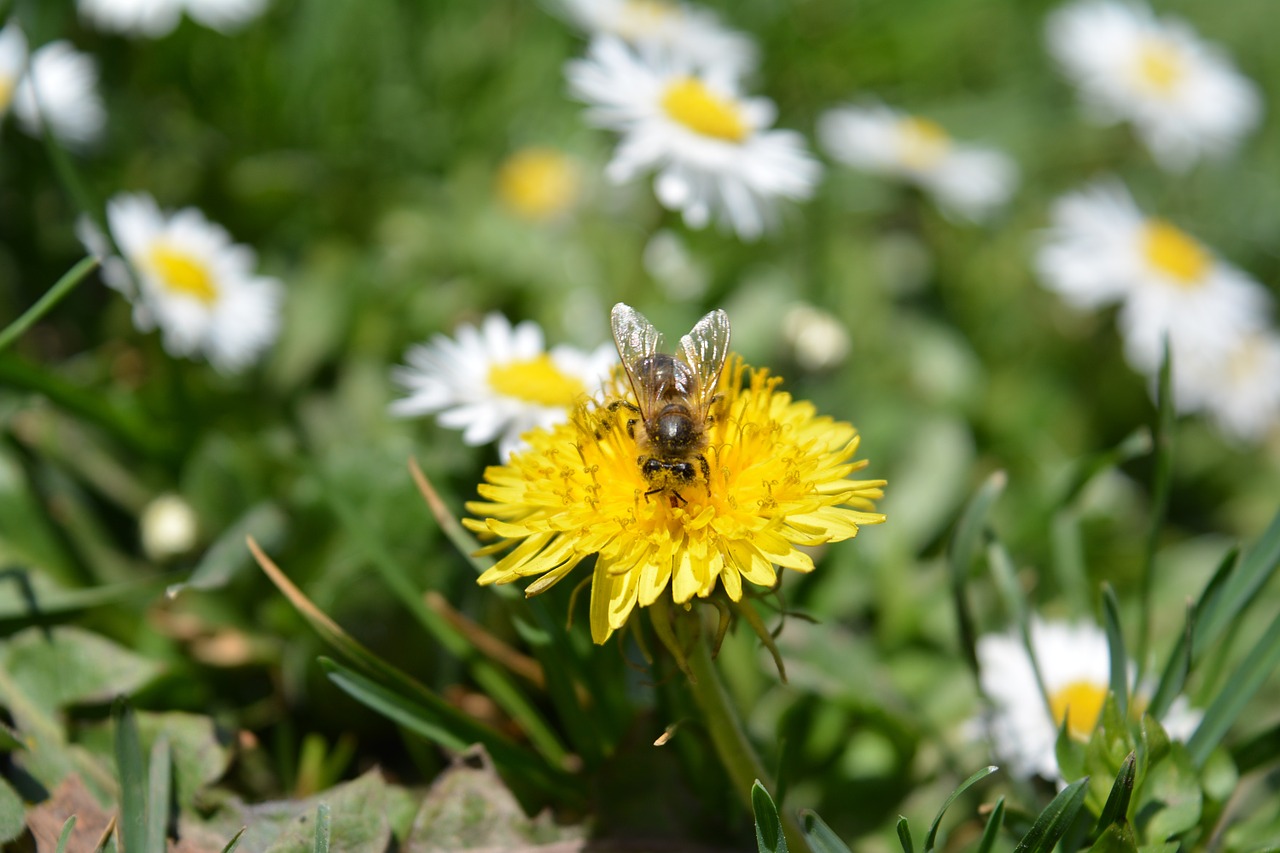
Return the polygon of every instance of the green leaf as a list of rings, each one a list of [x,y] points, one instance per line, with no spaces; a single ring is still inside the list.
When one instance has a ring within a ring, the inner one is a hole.
[[[1094,844],[1089,848],[1092,853],[1137,853],[1138,849],[1135,835],[1130,824],[1126,822],[1110,824],[1098,837]]]
[[[1187,603],[1185,626],[1168,658],[1155,692],[1146,711],[1158,719],[1163,717],[1182,690],[1191,669],[1193,648],[1196,605]],[[1225,564],[1229,568],[1229,563]]]
[[[1136,774],[1138,778],[1145,779],[1149,769],[1164,761],[1170,752],[1171,742],[1163,726],[1151,714],[1145,714],[1141,722],[1138,743],[1136,752],[1137,758]]]
[[[1219,579],[1216,573],[1210,584],[1217,594],[1202,599],[1197,616],[1192,658],[1198,661],[1204,651],[1226,630],[1238,621],[1242,612],[1256,600],[1258,591],[1266,584],[1280,564],[1280,513],[1277,513],[1261,537],[1244,555],[1235,571],[1228,572],[1219,589],[1213,585]],[[1219,573],[1230,564],[1224,559],[1224,565],[1219,568]]]
[[[1067,780],[1073,780],[1084,776],[1086,772],[1087,745],[1075,739],[1071,734],[1068,725],[1068,718],[1065,714],[1063,720],[1059,725],[1055,746],[1055,755],[1062,777]]]
[[[1088,776],[1070,784],[1062,790],[1036,819],[1030,829],[1014,848],[1014,853],[1049,853],[1069,828],[1083,807],[1088,781]]]
[[[4,350],[36,322],[51,310],[72,290],[88,277],[91,272],[97,268],[98,262],[94,257],[86,257],[77,263],[66,273],[30,308],[0,331],[0,351]]]
[[[65,822],[59,837],[56,853],[67,853],[67,846],[69,843],[77,821],[76,815],[72,815]]]
[[[983,538],[989,512],[1006,485],[1007,476],[1002,470],[991,474],[967,504],[958,521],[949,544],[948,559],[952,592],[958,620],[962,649],[972,671],[976,674],[978,670],[976,651],[976,633],[965,590],[970,570]]]
[[[151,749],[149,763],[149,778],[147,794],[147,829],[145,850],[161,853],[166,850],[166,839],[172,801],[172,758],[168,739],[163,735],[156,740]]]
[[[751,789],[751,801],[755,824],[756,836],[759,853],[786,853],[788,847],[783,833],[780,819],[775,805],[771,797],[760,781],[756,780]]]
[[[43,572],[13,569],[0,574],[0,627],[13,630],[33,624],[44,624],[65,620],[68,616],[92,609],[122,602],[149,601],[163,584],[163,579],[156,577],[68,589],[58,586]]]
[[[321,802],[317,808],[314,842],[312,848],[312,853],[329,853],[330,845],[330,809],[327,803]]]
[[[1144,426],[1131,433],[1113,448],[1084,458],[1077,466],[1057,505],[1064,507],[1074,504],[1078,497],[1097,475],[1109,469],[1115,468],[1150,452],[1153,446],[1152,433]]]
[[[15,635],[0,646],[0,666],[7,670],[12,681],[36,704],[49,711],[75,704],[108,702],[117,696],[131,693],[151,680],[160,670],[157,664],[102,636],[71,626],[58,626],[48,630],[29,628]]]
[[[123,841],[122,846],[127,850],[144,850],[150,852],[152,848],[146,847],[147,837],[147,804],[146,800],[147,774],[135,719],[132,709],[124,699],[119,699],[112,711],[115,724],[115,753],[121,792],[121,811],[120,830]]]
[[[0,844],[6,844],[21,835],[25,829],[24,804],[22,797],[0,776]]]
[[[944,802],[930,826],[923,848],[926,853],[933,850],[936,843],[938,830],[942,819],[947,810],[962,793],[982,779],[997,771],[999,767],[990,765],[972,774],[953,791]],[[899,832],[901,833],[903,826],[903,821],[899,821]],[[908,849],[907,853],[912,853]]]
[[[223,848],[222,853],[233,853],[238,848],[241,838],[245,834],[247,827],[242,827],[228,842]]]
[[[217,539],[208,549],[186,581],[170,585],[166,590],[166,596],[172,599],[188,589],[211,590],[223,587],[246,567],[252,565],[252,560],[244,545],[247,536],[271,547],[283,537],[285,526],[285,515],[274,503],[266,502],[257,505],[245,513],[224,532]]]
[[[896,829],[900,844],[904,853],[914,853],[914,846],[908,822],[905,816],[900,816],[896,825]]]
[[[1051,529],[1052,561],[1055,576],[1072,611],[1079,613],[1088,612],[1091,608],[1088,576],[1085,565],[1079,518],[1074,511],[1062,510],[1054,516]]]
[[[1183,745],[1175,742],[1170,745],[1169,759],[1152,766],[1143,782],[1141,796],[1135,816],[1136,827],[1144,837],[1156,842],[1167,841],[1199,824],[1203,809],[1203,796],[1197,774]]]
[[[1103,613],[1105,630],[1108,642],[1111,695],[1115,700],[1119,717],[1127,719],[1129,699],[1128,692],[1128,661],[1119,614],[1119,603],[1110,584],[1103,582],[1102,587]]]
[[[1005,809],[1005,802],[1004,797],[999,797],[995,804],[984,828],[979,844],[973,853],[989,853],[993,848],[1003,824]]]
[[[848,847],[814,811],[805,809],[800,812],[801,827],[808,841],[813,853],[851,853]]]
[[[1280,615],[1278,615],[1242,663],[1231,675],[1222,689],[1206,711],[1201,722],[1187,743],[1187,748],[1192,764],[1196,767],[1202,767],[1210,754],[1217,746],[1227,731],[1280,662]]]
[[[1134,789],[1136,758],[1136,752],[1131,752],[1125,760],[1116,778],[1110,793],[1099,817],[1094,833],[1100,836],[1115,824],[1125,823],[1129,803]]]
[[[1171,487],[1173,463],[1173,442],[1176,411],[1173,395],[1171,349],[1166,335],[1157,386],[1157,416],[1153,435],[1154,479],[1151,489],[1151,512],[1142,568],[1140,591],[1140,621],[1135,657],[1138,669],[1134,683],[1142,683],[1150,638],[1155,572],[1155,561],[1161,532],[1164,528]]]

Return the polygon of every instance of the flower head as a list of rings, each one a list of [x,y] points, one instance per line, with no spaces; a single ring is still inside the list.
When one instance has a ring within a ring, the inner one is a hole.
[[[689,227],[703,228],[713,217],[726,223],[744,239],[756,239],[775,219],[778,199],[802,200],[810,196],[820,173],[819,164],[810,156],[799,133],[769,128],[775,117],[774,105],[768,99],[743,97],[732,70],[722,67],[699,69],[686,59],[655,51],[636,52],[616,38],[603,36],[593,40],[586,58],[569,63],[566,72],[573,95],[591,106],[587,118],[594,124],[617,131],[623,136],[605,174],[616,183],[627,182],[648,171],[656,171],[655,192],[661,205],[681,212]]]
[[[99,29],[135,36],[158,38],[171,33],[176,27],[183,11],[200,24],[222,32],[229,32],[261,14],[269,0],[79,0],[78,6],[81,16]]]
[[[16,24],[8,24],[0,29],[0,118],[6,113],[11,105],[19,83],[24,73],[27,60],[27,42],[24,34]]]
[[[570,422],[528,434],[529,448],[513,456],[507,465],[489,468],[479,491],[484,500],[468,504],[470,529],[502,538],[493,551],[511,549],[478,579],[481,584],[506,583],[524,577],[541,576],[525,590],[528,596],[545,590],[594,555],[590,617],[593,640],[600,644],[624,624],[635,606],[646,607],[668,593],[677,605],[709,596],[719,587],[735,602],[742,597],[744,582],[767,588],[776,582],[775,566],[808,572],[815,566],[805,547],[852,538],[862,525],[883,522],[871,501],[882,496],[884,481],[849,479],[866,461],[852,461],[860,439],[852,425],[817,415],[811,403],[793,400],[764,369],[749,370],[734,356],[721,374],[713,415],[706,427],[705,478],[658,490],[639,465],[635,426],[628,415],[638,401],[615,388],[614,403],[587,401],[576,408]]]
[[[727,67],[737,74],[753,71],[757,61],[757,50],[754,42],[748,35],[726,28],[713,11],[697,6],[665,0],[559,0],[558,6],[564,15],[593,36],[602,35],[617,37],[641,49],[664,51],[683,58],[696,67]]]
[[[125,294],[133,304],[134,325],[145,332],[159,326],[167,352],[184,358],[202,354],[219,372],[234,373],[253,363],[275,340],[279,327],[283,287],[278,279],[255,275],[256,255],[249,247],[233,243],[225,229],[208,221],[200,211],[190,207],[166,215],[148,194],[118,195],[107,204],[107,223],[128,267],[111,257],[104,260],[103,277],[107,284]],[[106,240],[89,226],[83,226],[81,237],[91,251],[101,256],[107,255]],[[136,276],[136,292],[128,269]]]
[[[497,176],[496,187],[499,198],[506,207],[524,219],[537,222],[557,219],[565,215],[578,203],[581,193],[581,177],[578,165],[564,153],[552,148],[525,148],[511,155],[502,165]]]
[[[915,184],[930,194],[945,213],[973,220],[984,219],[1007,201],[1017,184],[1017,168],[1009,157],[995,149],[958,142],[936,123],[926,118],[907,114],[880,104],[848,106],[830,110],[819,119],[818,133],[823,146],[834,159],[858,169],[899,178]]]
[[[993,705],[989,728],[998,754],[1015,775],[1026,777],[1036,775],[1055,780],[1061,779],[1055,752],[1058,731],[1065,718],[1068,734],[1076,740],[1087,741],[1097,726],[1110,688],[1110,656],[1106,634],[1094,624],[1052,622],[1033,617],[1029,627],[1033,660],[1018,632],[981,636],[977,644],[981,689]],[[1170,736],[1178,741],[1187,739],[1201,719],[1180,696],[1161,721]],[[1131,712],[1140,716],[1150,698],[1141,689],[1131,699]],[[1035,676],[1038,667],[1041,683]]]
[[[1234,351],[1244,337],[1263,327],[1270,302],[1267,291],[1240,271],[1218,258],[1209,248],[1167,220],[1144,215],[1121,183],[1105,180],[1061,199],[1053,207],[1051,228],[1036,260],[1042,282],[1079,307],[1096,307],[1117,302],[1127,358],[1136,369],[1153,377],[1161,364],[1166,336],[1172,348],[1176,396],[1182,409],[1198,408],[1202,396],[1195,391],[1196,377],[1222,370],[1227,353]]]
[[[549,427],[566,420],[579,399],[598,392],[617,360],[613,346],[602,346],[590,354],[562,344],[546,351],[541,329],[529,320],[513,326],[502,314],[488,314],[480,326],[460,325],[453,338],[437,334],[431,342],[414,346],[406,354],[407,364],[393,369],[393,379],[408,395],[391,404],[391,413],[400,416],[436,415],[441,426],[464,430],[463,439],[469,445],[484,445],[498,439],[503,460],[523,445],[523,434],[536,427]]]
[[[1187,405],[1205,410],[1226,436],[1240,442],[1258,442],[1280,428],[1280,337],[1272,327],[1248,331],[1215,361],[1197,363],[1195,367],[1186,371],[1178,388]]]
[[[12,108],[22,129],[31,136],[42,136],[46,122],[56,138],[66,145],[83,147],[97,140],[106,124],[106,110],[97,91],[98,71],[93,58],[78,51],[66,40],[53,41],[40,47],[31,54],[25,73],[14,83],[10,72],[16,58],[19,65],[27,59],[25,38],[16,26],[11,24],[0,31],[0,108],[7,101],[6,84],[11,87]]]
[[[1055,11],[1047,21],[1048,47],[1066,75],[1077,85],[1090,113],[1101,123],[1130,122],[1159,164],[1167,170],[1183,171],[1201,157],[1228,153],[1259,120],[1263,102],[1254,84],[1238,73],[1229,60],[1217,47],[1203,42],[1187,24],[1174,18],[1158,18],[1142,3],[1111,0],[1081,0]]]

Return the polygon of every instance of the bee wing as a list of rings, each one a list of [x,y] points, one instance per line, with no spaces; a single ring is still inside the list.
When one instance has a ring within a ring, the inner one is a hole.
[[[637,373],[652,367],[652,357],[661,351],[663,337],[642,314],[624,303],[617,303],[611,311],[611,326],[616,346],[641,411],[642,417],[647,418],[654,407],[652,381],[646,382],[646,376]]]
[[[717,383],[729,351],[730,327],[727,312],[717,309],[704,316],[680,342],[680,355],[689,366],[697,381],[698,401],[701,412],[705,414],[715,393]]]

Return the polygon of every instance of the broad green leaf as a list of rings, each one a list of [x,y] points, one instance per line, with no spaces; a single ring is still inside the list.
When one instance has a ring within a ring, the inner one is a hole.
[[[806,809],[801,811],[800,816],[801,827],[810,846],[814,853],[851,853],[848,847],[815,812]]]
[[[1090,848],[1091,853],[1137,853],[1136,837],[1130,824],[1126,822],[1110,823]]]
[[[771,797],[760,781],[756,779],[751,790],[751,799],[757,842],[759,853],[785,853],[788,849],[777,810]]]
[[[25,829],[24,804],[22,797],[0,776],[0,844],[5,844],[17,838]]]
[[[999,767],[990,765],[974,773],[959,785],[946,799],[931,824],[923,848],[926,853],[933,850],[936,844],[938,831],[943,817],[947,810],[962,793],[982,779],[997,771]],[[899,831],[901,832],[903,825],[900,820]]]
[[[1087,776],[1070,784],[1061,791],[1036,819],[1030,829],[1014,848],[1014,853],[1049,853],[1069,828],[1083,807],[1088,780]]]
[[[147,850],[147,772],[133,711],[127,702],[121,698],[113,710],[116,764],[121,789],[120,828],[123,839],[123,847],[127,850]]]
[[[32,628],[24,630],[0,645],[0,666],[7,670],[12,681],[36,704],[49,711],[75,704],[108,702],[120,695],[130,694],[151,680],[160,670],[157,664],[106,638],[72,626],[58,626],[47,630]],[[0,690],[0,701],[6,700]]]
[[[1143,783],[1135,817],[1137,828],[1143,837],[1153,842],[1163,842],[1196,826],[1200,820],[1203,808],[1203,797],[1197,774],[1183,745],[1175,742],[1170,745],[1169,757],[1150,768]]]

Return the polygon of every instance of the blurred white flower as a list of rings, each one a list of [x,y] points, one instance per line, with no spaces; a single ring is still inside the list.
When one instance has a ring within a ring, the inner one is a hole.
[[[590,105],[588,121],[623,135],[605,174],[619,184],[656,170],[655,193],[662,206],[682,212],[688,226],[702,229],[714,216],[747,240],[758,238],[775,219],[778,198],[798,200],[810,197],[821,169],[806,149],[801,135],[791,130],[767,129],[775,118],[775,107],[769,99],[741,97],[735,75],[725,67],[697,69],[686,59],[654,53],[637,53],[617,38],[603,36],[593,40],[586,58],[570,62],[565,70],[574,96]]]
[[[851,339],[846,326],[831,313],[804,303],[797,303],[788,309],[782,320],[783,336],[800,367],[812,371],[828,369],[842,363],[851,349]]]
[[[98,69],[92,58],[75,50],[69,42],[60,40],[43,45],[32,53],[25,72],[17,82],[12,94],[12,108],[23,130],[32,136],[41,137],[46,120],[58,142],[71,146],[82,147],[96,141],[105,126],[106,110],[97,91]],[[0,51],[9,56],[0,62],[0,87],[4,85],[7,69],[20,51],[25,60],[25,39],[14,24],[4,28]],[[0,90],[0,103],[5,93]]]
[[[1249,332],[1239,338],[1218,363],[1198,364],[1196,368],[1187,371],[1179,389],[1189,405],[1205,410],[1223,433],[1240,442],[1258,442],[1280,427],[1280,336],[1270,327]]]
[[[176,27],[183,11],[200,24],[224,33],[230,32],[261,14],[266,7],[268,0],[79,0],[78,7],[81,16],[98,29],[130,35],[157,38],[171,33]]]
[[[1226,355],[1236,349],[1245,336],[1265,326],[1270,301],[1265,289],[1170,222],[1145,216],[1119,181],[1104,180],[1056,201],[1051,214],[1052,225],[1035,261],[1042,282],[1077,307],[1097,307],[1113,302],[1122,304],[1118,318],[1129,362],[1139,371],[1153,377],[1160,367],[1166,335],[1172,348],[1176,402],[1181,411],[1198,408],[1203,395],[1196,390],[1203,376],[1222,371]]]
[[[935,122],[879,104],[830,109],[819,118],[818,133],[822,145],[833,159],[860,170],[896,177],[916,184],[932,196],[943,212],[976,221],[986,218],[1007,201],[1017,185],[1018,171],[1012,159],[996,149],[957,142]]]
[[[200,211],[190,207],[166,215],[147,194],[125,194],[114,197],[107,205],[107,219],[111,234],[137,280],[137,291],[124,265],[109,257],[104,260],[103,277],[107,284],[123,293],[132,302],[134,324],[144,332],[159,326],[166,350],[174,356],[191,357],[201,353],[220,373],[235,373],[256,361],[278,336],[283,287],[279,279],[256,275],[257,256],[251,248],[234,243],[224,228],[208,221]],[[107,255],[104,237],[82,222],[81,238],[92,253]]]
[[[27,58],[27,45],[25,36],[15,23],[0,28],[0,118],[7,112],[12,102],[20,80],[25,70]]]
[[[1019,631],[980,636],[976,647],[982,691],[992,703],[991,716],[986,720],[996,754],[1017,777],[1038,775],[1051,780],[1061,780],[1055,752],[1058,730],[1065,718],[1070,737],[1086,742],[1097,726],[1110,686],[1110,653],[1105,633],[1094,624],[1043,621],[1033,615],[1029,628],[1032,652],[1043,683],[1043,695],[1032,662]],[[1161,721],[1171,739],[1185,741],[1199,723],[1201,714],[1188,706],[1184,697],[1177,698]],[[1130,698],[1130,710],[1136,717],[1143,712],[1151,696],[1141,689]]]
[[[727,67],[738,75],[754,70],[757,62],[757,49],[752,37],[727,28],[713,11],[697,6],[665,0],[556,0],[553,7],[591,36],[606,35],[614,36],[642,49],[658,49],[686,59],[696,68]]]
[[[195,545],[198,534],[198,521],[195,511],[188,502],[179,495],[172,493],[166,493],[152,500],[144,509],[140,519],[140,537],[143,550],[150,560],[160,562],[184,554]]]
[[[523,446],[522,435],[536,427],[548,427],[566,421],[573,405],[580,399],[598,392],[618,359],[612,342],[587,353],[562,344],[546,351],[542,329],[530,320],[514,326],[501,314],[488,315],[479,327],[468,324],[459,325],[453,338],[437,334],[429,343],[412,346],[406,353],[406,364],[393,368],[392,378],[408,395],[391,403],[390,412],[398,416],[436,415],[441,426],[462,431],[464,443],[480,446],[498,439],[500,452],[504,460]]]
[[[1111,0],[1082,0],[1055,11],[1047,18],[1047,46],[1066,74],[1079,89],[1088,113],[1101,124],[1129,121],[1162,169],[1183,171],[1201,157],[1226,155],[1259,121],[1263,103],[1255,84],[1239,74],[1222,50],[1201,40],[1186,23],[1173,17],[1159,18],[1143,3]]]

